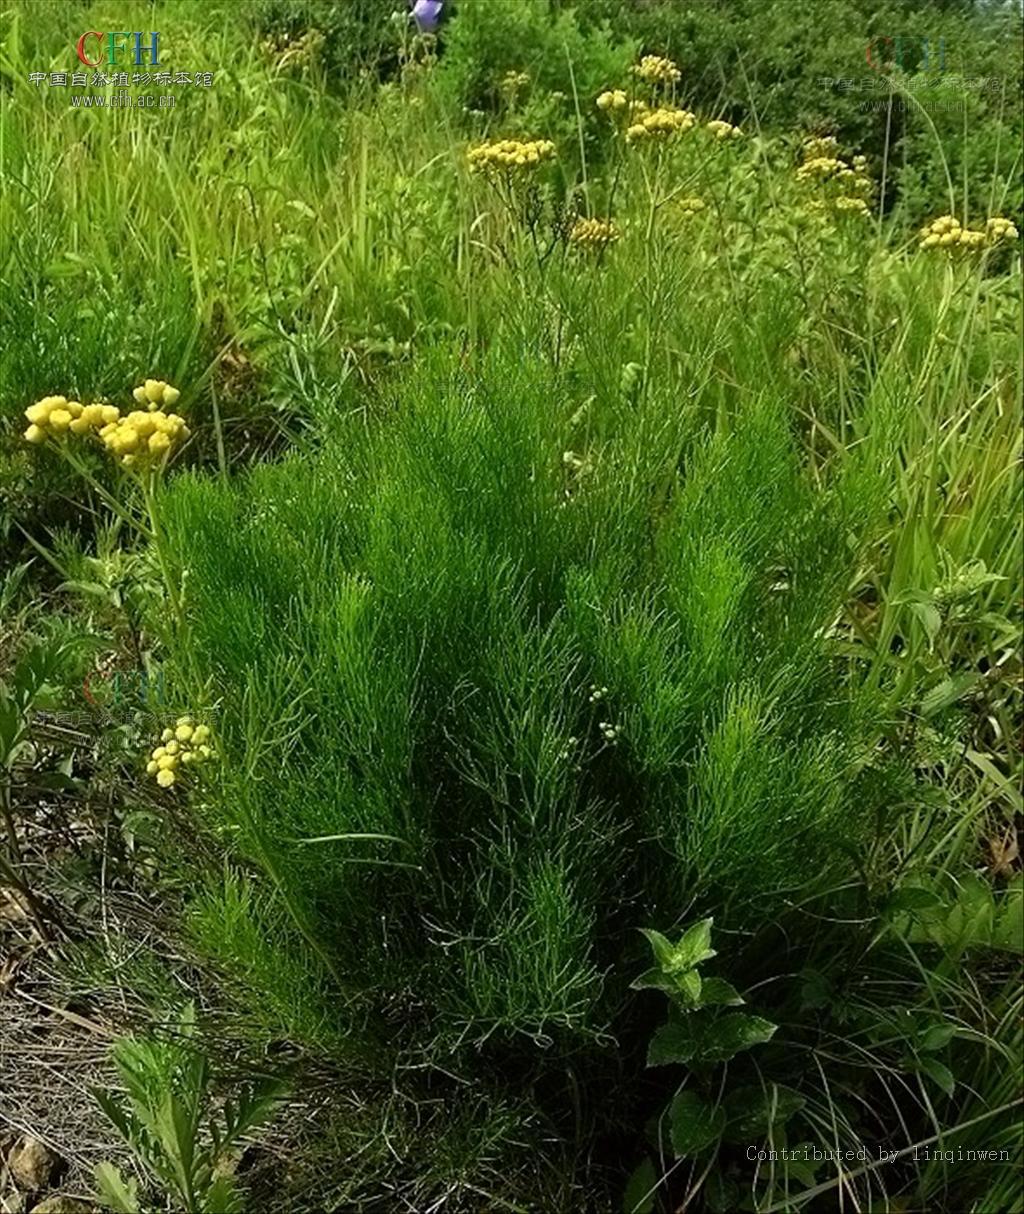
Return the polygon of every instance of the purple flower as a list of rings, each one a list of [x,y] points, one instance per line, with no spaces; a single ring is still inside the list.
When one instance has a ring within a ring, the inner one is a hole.
[[[412,6],[412,14],[420,33],[431,33],[435,31],[440,23],[441,11],[443,7],[443,0],[415,0]]]

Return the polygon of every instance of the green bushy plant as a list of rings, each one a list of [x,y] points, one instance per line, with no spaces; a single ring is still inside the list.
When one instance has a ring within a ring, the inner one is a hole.
[[[491,359],[454,376],[441,358],[428,361],[372,433],[338,419],[324,451],[261,470],[244,488],[180,477],[160,510],[187,567],[191,607],[188,661],[224,701],[225,807],[243,858],[262,867],[309,945],[343,988],[387,1005],[412,990],[442,1014],[419,1044],[449,1036],[586,1040],[605,1031],[616,982],[600,976],[621,952],[622,904],[679,906],[681,892],[729,906],[739,919],[801,883],[796,857],[813,851],[820,869],[862,834],[870,817],[858,779],[874,729],[857,695],[826,696],[830,660],[819,634],[841,594],[848,520],[842,483],[818,502],[810,498],[779,403],[763,396],[716,436],[683,411],[667,424],[657,397],[643,406],[654,442],[639,445],[613,427],[593,477],[566,494],[563,430],[578,405],[536,363],[525,371]],[[416,1041],[416,1018],[384,1032],[407,1047]],[[789,592],[767,592],[785,566]]]
[[[98,1089],[93,1093],[104,1112],[149,1175],[175,1207],[191,1214],[232,1214],[242,1208],[242,1198],[232,1173],[233,1155],[243,1137],[268,1119],[283,1088],[274,1080],[242,1084],[217,1108],[214,1103],[209,1061],[195,1040],[196,1022],[194,1005],[187,1004],[181,1015],[177,1039],[123,1038],[114,1046],[113,1059],[127,1096],[126,1102]],[[137,1214],[148,1204],[139,1193],[136,1180],[126,1180],[116,1165],[106,1162],[96,1168],[97,1192],[104,1207],[125,1214]]]

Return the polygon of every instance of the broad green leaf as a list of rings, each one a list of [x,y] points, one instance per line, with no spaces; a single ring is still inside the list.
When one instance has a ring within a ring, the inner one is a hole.
[[[241,1209],[240,1197],[230,1176],[222,1173],[216,1177],[206,1191],[206,1197],[202,1208],[204,1214],[234,1214]]]
[[[931,1026],[925,1031],[918,1045],[919,1050],[930,1052],[940,1050],[947,1046],[957,1031],[956,1026],[949,1023],[939,1023]]]
[[[660,967],[654,967],[644,972],[630,984],[632,990],[654,989],[660,990],[669,995],[677,989],[674,979],[666,974]]]
[[[805,1106],[805,1099],[792,1089],[772,1083],[766,1086],[752,1085],[739,1088],[730,1093],[726,1101],[728,1120],[728,1136],[731,1141],[745,1143],[767,1136],[772,1129],[782,1126]]]
[[[0,765],[11,767],[25,732],[25,723],[22,714],[15,703],[8,699],[0,699]]]
[[[119,1214],[139,1214],[141,1208],[137,1196],[137,1183],[132,1179],[125,1181],[119,1169],[109,1161],[104,1161],[95,1168],[94,1175],[98,1190],[98,1195],[103,1205]]]
[[[739,1053],[771,1039],[778,1026],[761,1017],[742,1013],[733,1013],[724,1016],[705,1028],[695,1051],[690,1057],[699,1062],[712,1062],[727,1061]]]
[[[940,612],[933,602],[928,601],[910,602],[909,608],[921,623],[925,630],[930,647],[932,646],[942,627],[942,617]]]
[[[815,1166],[813,1159],[808,1161],[801,1158],[790,1158],[779,1162],[778,1166],[791,1190],[798,1187],[809,1188],[815,1184],[816,1179],[814,1170]]]
[[[1000,903],[991,941],[993,947],[1019,955],[1024,954],[1024,899],[1019,885],[1015,888],[1008,889]]]
[[[647,1063],[648,1067],[679,1063],[688,1063],[696,1052],[697,1042],[692,1031],[688,1027],[676,1022],[669,1022],[658,1029],[651,1039],[648,1050]]]
[[[625,1189],[623,1201],[623,1214],[651,1214],[655,1207],[656,1191],[658,1180],[654,1164],[649,1157],[644,1159],[631,1175]]]
[[[137,1140],[128,1115],[118,1102],[105,1091],[94,1088],[92,1094],[104,1113],[119,1132],[126,1143],[137,1146]]]
[[[955,1080],[951,1071],[943,1064],[933,1057],[926,1056],[917,1060],[916,1068],[934,1081],[947,1096],[952,1096],[955,1086]]]
[[[267,1119],[274,1110],[276,1103],[287,1090],[287,1085],[281,1080],[270,1078],[252,1086],[242,1086],[236,1103],[225,1104],[224,1115],[225,1136],[223,1144],[224,1150],[234,1145],[238,1138]]]
[[[832,984],[828,977],[819,970],[809,968],[801,971],[801,1011],[816,1010],[828,1006],[833,998]]]
[[[674,1153],[677,1158],[696,1155],[720,1139],[726,1123],[725,1109],[720,1106],[712,1107],[695,1092],[685,1088],[674,1097],[669,1111],[670,1139]]]
[[[802,1169],[805,1169],[808,1176],[807,1185],[814,1183],[818,1173],[826,1166],[826,1162],[821,1142],[807,1141],[802,1141],[792,1146],[791,1150],[793,1154],[799,1156]],[[822,1155],[821,1159],[815,1160],[814,1155],[815,1150]],[[806,1160],[802,1157],[809,1156]]]
[[[1003,773],[990,755],[968,748],[965,753],[966,758],[975,766],[999,789],[1000,795],[1006,798],[1017,813],[1024,813],[1024,796],[1019,786],[1019,778],[1016,773]]]
[[[695,1008],[701,1000],[702,982],[700,974],[694,969],[672,975],[676,993],[681,996],[686,1004]]]
[[[925,693],[920,702],[920,713],[926,720],[951,706],[972,690],[983,676],[976,672],[963,672],[945,679]]]
[[[671,972],[671,966],[674,955],[674,950],[672,944],[665,936],[653,929],[639,929],[651,944],[654,957],[660,968],[665,972]]]
[[[716,951],[710,947],[713,920],[709,918],[695,924],[686,930],[673,951],[671,966],[671,972],[679,972],[691,969],[716,955]]]
[[[704,978],[700,995],[701,1006],[739,1006],[745,1002],[743,998],[729,982],[719,977]]]
[[[736,1182],[724,1175],[719,1169],[715,1169],[710,1174],[704,1188],[704,1196],[710,1214],[731,1214],[740,1209],[740,1191]]]
[[[920,886],[904,885],[893,893],[886,902],[884,909],[885,913],[912,912],[934,910],[943,905],[941,897],[934,891]]]

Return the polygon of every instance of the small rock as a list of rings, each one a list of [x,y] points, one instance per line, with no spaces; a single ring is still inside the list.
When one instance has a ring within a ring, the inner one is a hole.
[[[24,1194],[12,1189],[0,1198],[0,1210],[5,1214],[24,1214],[27,1202]]]
[[[53,1194],[32,1207],[31,1214],[94,1214],[96,1208],[77,1198],[61,1194]]]
[[[22,1189],[33,1191],[47,1188],[56,1171],[59,1160],[55,1153],[38,1140],[25,1134],[12,1149],[8,1159],[8,1166],[13,1179]]]

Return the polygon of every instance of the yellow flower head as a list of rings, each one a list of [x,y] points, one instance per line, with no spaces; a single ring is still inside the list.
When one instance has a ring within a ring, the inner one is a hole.
[[[482,172],[492,175],[498,174],[509,175],[516,174],[523,170],[532,170],[555,157],[555,144],[549,140],[524,141],[508,139],[486,142],[470,148],[467,153],[467,160],[471,172]]]
[[[706,203],[699,197],[694,196],[692,197],[684,197],[677,200],[675,206],[678,212],[685,215],[691,215],[696,214],[702,211],[706,208]]]
[[[178,414],[155,411],[135,411],[103,427],[100,431],[101,442],[127,467],[142,469],[161,466],[168,456],[191,433],[183,419]]]
[[[607,247],[621,238],[621,232],[611,219],[583,218],[575,223],[569,235],[570,242],[579,247],[592,250],[599,250]]]
[[[50,396],[42,399],[25,410],[25,416],[30,424],[24,434],[25,440],[35,444],[41,443],[48,437],[60,437],[69,434],[79,436],[100,431],[105,425],[116,422],[119,417],[119,411],[116,407],[98,403],[83,406],[78,400],[69,400],[63,396]]]
[[[743,133],[740,128],[724,120],[713,120],[706,123],[705,129],[719,140],[737,139],[742,137]]]
[[[31,424],[43,427],[47,424],[50,414],[54,409],[63,408],[68,403],[64,396],[47,396],[25,410],[25,417]]]
[[[161,787],[170,787],[178,779],[184,776],[184,768],[192,769],[212,758],[214,753],[208,742],[211,736],[209,727],[204,724],[195,724],[191,716],[186,715],[178,718],[173,727],[166,727],[161,734],[162,744],[154,748],[146,765],[147,774],[154,776]]]
[[[615,90],[606,90],[599,95],[596,101],[597,108],[603,112],[616,113],[626,110],[629,103],[625,90],[617,89]]]
[[[958,245],[962,248],[968,250],[977,250],[985,247],[987,240],[986,233],[983,231],[968,229],[962,229],[959,234]]]
[[[69,433],[77,435],[90,431],[94,426],[97,406],[84,406],[76,400],[69,400],[63,396],[49,396],[28,407],[24,415],[30,424],[23,437],[31,443],[41,443],[47,436],[61,436]]]
[[[865,216],[870,216],[870,209],[867,203],[863,198],[846,196],[840,196],[834,200],[834,206],[837,211],[842,212]]]
[[[838,150],[838,142],[834,136],[818,136],[807,139],[803,144],[802,157],[804,162],[819,159],[834,158]]]
[[[979,252],[1004,238],[992,234],[1002,231],[1002,227],[992,228],[993,220],[989,220],[984,230],[976,230],[962,225],[959,219],[951,215],[943,215],[932,221],[919,231],[919,247],[923,249],[943,249],[951,253],[961,254]]]
[[[176,404],[180,396],[179,390],[166,382],[152,379],[146,379],[143,384],[133,389],[133,397],[139,404],[151,410],[155,410],[162,407],[171,408]]]
[[[796,176],[799,181],[818,180],[825,180],[839,175],[846,166],[844,161],[832,156],[805,159],[803,163],[797,170]]]
[[[627,128],[626,135],[627,141],[634,143],[642,143],[650,140],[665,139],[692,129],[696,122],[696,116],[689,111],[674,108],[661,107],[638,114],[636,121]]]
[[[1018,239],[1019,235],[1018,230],[1011,220],[1003,217],[991,217],[986,224],[986,237],[989,244],[994,245],[1005,243],[1010,243]]]
[[[529,84],[530,78],[528,74],[524,72],[511,70],[505,73],[500,82],[500,88],[503,93],[510,97],[514,97],[518,92]]]
[[[867,172],[867,162],[864,156],[856,156],[849,162],[838,155],[838,144],[833,136],[811,138],[803,144],[802,162],[796,170],[796,181],[802,186],[815,190],[819,196],[807,208],[825,217],[829,211],[850,215],[869,215],[871,210],[866,201],[873,195],[874,184]]]
[[[646,83],[654,85],[671,85],[677,83],[681,77],[680,69],[669,59],[655,55],[645,55],[632,69],[633,73],[640,79]]]

